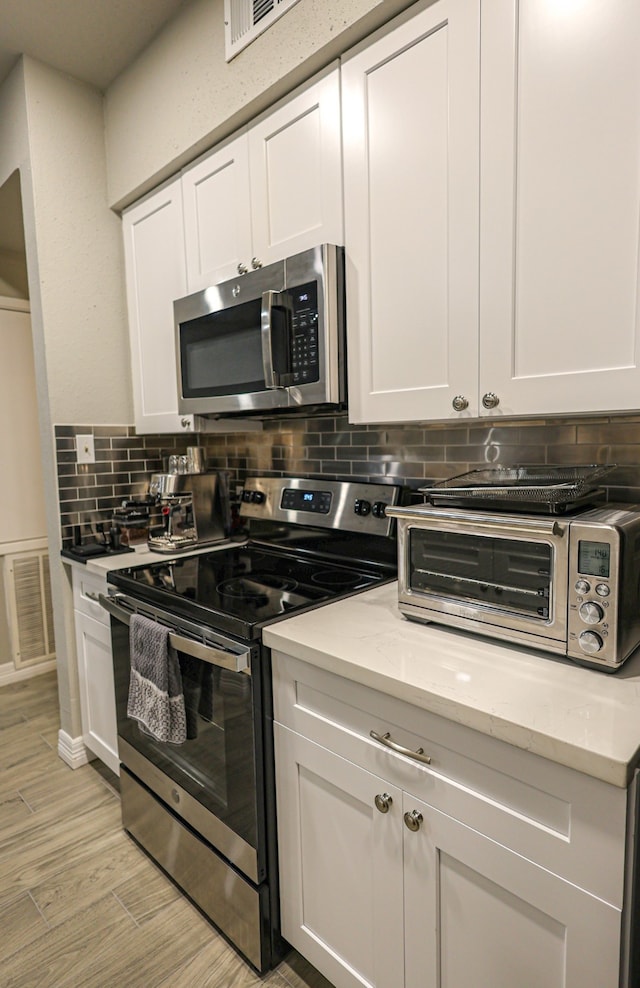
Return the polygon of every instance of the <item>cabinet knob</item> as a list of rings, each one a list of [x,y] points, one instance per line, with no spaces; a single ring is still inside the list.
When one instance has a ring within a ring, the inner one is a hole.
[[[387,813],[392,805],[393,800],[391,796],[386,793],[381,794],[377,794],[374,801],[377,809],[382,813]]]
[[[242,275],[247,273],[248,271],[248,266],[241,262],[237,264],[237,270],[238,274]]]
[[[187,417],[185,417],[181,419],[181,424],[184,429],[190,429],[191,427],[191,419]]]
[[[456,395],[452,401],[452,406],[455,411],[463,411],[467,409],[469,405],[469,403],[465,396],[461,395]]]
[[[487,409],[493,409],[499,405],[499,398],[494,392],[488,392],[483,395],[482,400],[482,405]]]
[[[423,821],[423,816],[418,810],[413,810],[404,814],[404,822],[408,829],[413,832],[418,832]]]
[[[253,257],[251,263],[252,267],[254,270],[258,269],[262,267],[262,263],[257,257]]]

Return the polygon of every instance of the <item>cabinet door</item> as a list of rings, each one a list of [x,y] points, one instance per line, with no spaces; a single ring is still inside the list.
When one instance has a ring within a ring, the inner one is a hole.
[[[282,933],[309,960],[338,988],[399,988],[403,983],[403,938],[401,792],[375,776],[276,723],[275,728],[278,824],[280,863]],[[376,795],[389,799],[389,812],[380,812],[375,805]]]
[[[144,434],[193,430],[193,416],[180,416],[177,410],[177,380],[173,312],[173,301],[186,294],[186,276],[182,202],[180,181],[177,177],[128,210],[123,215],[123,226],[135,422],[137,431]]]
[[[618,985],[621,912],[448,816],[405,794],[404,813],[420,812],[422,819],[415,833],[404,827],[406,970],[406,988],[563,988],[613,988]]]
[[[75,615],[78,671],[84,744],[115,773],[119,774],[115,696],[110,627],[76,610]]]
[[[249,183],[248,143],[246,132],[242,134],[183,171],[182,176],[188,292],[194,292],[218,283],[237,274],[241,265],[249,265],[252,254],[251,219]]]
[[[637,41],[640,34],[640,4],[624,0],[541,3],[537,0],[499,0],[482,5],[481,305],[481,353],[480,394],[494,392],[499,398],[498,414],[560,413],[638,408],[640,404],[640,327],[638,307],[638,240],[640,225],[640,64]]]
[[[390,422],[477,415],[478,260],[479,0],[439,0],[411,19],[404,19],[344,60],[342,82],[346,272],[350,419],[355,422]]]
[[[333,68],[326,75],[258,119],[248,130],[253,236],[253,254],[257,263],[266,264],[323,243],[343,244],[342,184],[340,129],[340,85],[338,68]]]

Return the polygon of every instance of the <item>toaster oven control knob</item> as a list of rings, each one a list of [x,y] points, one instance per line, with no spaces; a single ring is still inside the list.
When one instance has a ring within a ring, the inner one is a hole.
[[[587,601],[582,604],[579,609],[580,618],[587,624],[597,624],[604,618],[604,610],[599,604],[591,601]]]
[[[585,653],[592,654],[599,652],[603,647],[603,640],[597,633],[590,631],[585,631],[580,634],[579,639],[579,643],[581,648]]]
[[[371,512],[371,504],[368,500],[359,498],[355,500],[354,511],[355,514],[363,517],[368,516]]]
[[[605,597],[609,596],[610,592],[610,588],[606,583],[598,583],[595,588],[596,593],[601,597]]]
[[[372,515],[376,518],[381,519],[386,516],[386,508],[387,506],[385,502],[375,501],[372,507]]]
[[[581,579],[575,583],[575,589],[578,594],[583,595],[587,594],[590,589],[590,585],[588,581]]]
[[[261,491],[256,490],[251,493],[251,499],[252,503],[260,504],[264,503],[265,499],[265,494]]]

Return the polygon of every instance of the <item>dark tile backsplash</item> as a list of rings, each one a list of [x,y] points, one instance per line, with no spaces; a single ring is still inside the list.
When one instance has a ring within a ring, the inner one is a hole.
[[[414,488],[482,465],[526,463],[572,464],[593,463],[617,463],[618,467],[607,479],[609,499],[640,501],[640,416],[581,418],[542,421],[472,422],[466,424],[350,425],[345,416],[266,419],[263,432],[151,436],[137,435],[132,426],[55,426],[61,519],[61,533],[64,547],[71,543],[74,525],[80,525],[84,537],[96,531],[96,526],[109,520],[112,512],[125,498],[146,493],[151,473],[163,471],[168,455],[184,452],[189,445],[205,446],[208,468],[229,470],[235,483],[241,484],[247,475],[297,475],[405,483]],[[96,464],[79,465],[76,461],[75,435],[94,434]]]

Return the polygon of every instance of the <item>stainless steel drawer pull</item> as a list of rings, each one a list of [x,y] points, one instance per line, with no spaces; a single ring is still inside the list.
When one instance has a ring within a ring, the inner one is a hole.
[[[370,735],[374,740],[398,753],[419,761],[425,764],[431,764],[431,756],[425,754],[423,747],[416,750],[409,749],[392,740],[389,731],[383,735],[371,730]]]
[[[376,808],[383,814],[388,812],[393,802],[392,798],[387,792],[382,794],[377,794],[374,801]]]
[[[415,832],[419,830],[423,820],[422,814],[416,810],[405,813],[403,818],[405,824],[410,831]]]

